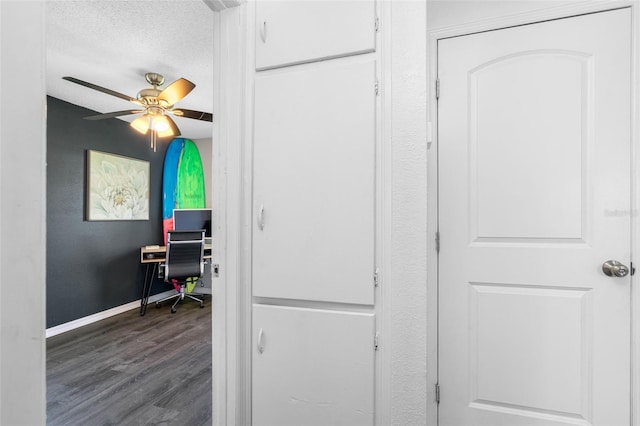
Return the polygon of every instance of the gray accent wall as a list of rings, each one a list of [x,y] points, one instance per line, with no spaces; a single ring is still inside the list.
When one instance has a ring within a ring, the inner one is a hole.
[[[126,122],[116,119],[89,121],[82,118],[96,112],[48,96],[47,101],[47,214],[46,328],[52,327],[140,299],[145,270],[139,263],[139,247],[149,244],[162,244],[162,172],[165,149],[170,140],[159,140],[156,154],[149,146],[149,137],[136,133]],[[96,150],[134,158],[150,162],[150,219],[143,221],[85,221],[86,167],[86,150]],[[152,294],[171,289],[159,279],[155,281]]]

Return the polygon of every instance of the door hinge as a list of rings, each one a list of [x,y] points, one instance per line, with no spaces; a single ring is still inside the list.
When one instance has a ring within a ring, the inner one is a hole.
[[[379,94],[379,81],[380,80],[376,79],[374,87],[375,95],[378,96]]]
[[[438,383],[436,383],[435,386],[435,395],[436,403],[439,404],[440,402],[440,387]]]
[[[374,22],[375,33],[376,32],[380,31],[379,30],[379,17],[376,16]]]
[[[440,80],[438,79],[436,79],[435,86],[435,91],[436,99],[438,100],[440,96]]]
[[[436,252],[439,253],[440,251],[440,235],[439,231],[437,231],[435,236]]]
[[[378,287],[379,285],[379,268],[376,268],[374,274],[374,287]]]
[[[213,277],[219,277],[220,269],[220,268],[219,264],[213,264]]]
[[[379,347],[379,332],[376,332],[374,338],[374,350],[377,351]]]

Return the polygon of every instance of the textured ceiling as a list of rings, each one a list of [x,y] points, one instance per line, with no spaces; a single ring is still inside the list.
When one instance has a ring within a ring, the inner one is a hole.
[[[164,87],[182,76],[196,84],[195,89],[178,103],[178,107],[213,113],[213,11],[201,0],[174,0],[170,1],[142,0],[111,0],[51,1],[47,3],[46,20],[47,67],[46,75],[47,93],[53,97],[103,113],[130,109],[136,105],[121,99],[63,80],[62,76],[71,76],[134,97],[141,89],[149,87],[143,75],[147,72],[161,73],[165,78]],[[173,117],[183,136],[193,139],[211,138],[213,124],[186,118]],[[121,118],[131,122],[136,115]]]

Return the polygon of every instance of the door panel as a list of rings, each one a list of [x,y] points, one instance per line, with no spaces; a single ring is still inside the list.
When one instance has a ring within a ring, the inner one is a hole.
[[[256,68],[261,69],[365,52],[372,52],[375,48],[375,2],[370,0],[309,0],[303,1],[294,0],[290,1],[256,1]]]
[[[439,154],[439,226],[441,245],[439,260],[439,380],[441,391],[439,418],[441,425],[468,425],[629,424],[630,412],[630,277],[614,278],[604,275],[600,266],[610,258],[630,264],[630,11],[624,9],[441,40],[438,45],[438,73],[442,92],[438,102]]]
[[[256,78],[254,168],[254,208],[256,216],[253,232],[253,296],[264,297],[363,304],[373,305],[375,178],[375,95],[374,89],[375,61],[368,59],[302,67],[261,75]]]
[[[593,79],[591,63],[593,58],[577,52],[567,52],[560,50],[535,50],[495,59],[469,72],[470,171],[472,180],[471,229],[473,239],[490,239],[519,238],[528,239],[567,238],[578,239],[582,237],[582,215],[585,205],[589,165],[584,163],[589,155],[589,129],[581,129],[593,106],[590,102],[590,91]],[[548,107],[548,99],[554,99],[554,108]]]
[[[591,357],[592,325],[590,320],[593,316],[592,293],[590,289],[514,285],[510,283],[470,283],[470,306],[470,379],[472,404],[477,408],[491,409],[498,401],[504,406],[534,407],[556,412],[571,413],[580,413],[590,393],[589,367],[592,363]],[[546,389],[546,392],[530,392],[531,389]]]
[[[253,309],[253,399],[253,425],[299,426],[328,425],[372,425],[374,409],[374,318],[373,313],[361,313],[262,305],[254,304]]]

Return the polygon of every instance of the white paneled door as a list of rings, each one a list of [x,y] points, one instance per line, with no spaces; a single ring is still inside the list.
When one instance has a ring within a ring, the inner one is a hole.
[[[374,424],[374,363],[375,357],[372,345],[375,324],[373,312],[354,312],[256,304],[253,308],[254,334],[258,338],[253,367],[253,424],[279,426],[322,426],[326,425],[365,426]]]
[[[622,9],[440,40],[438,44],[438,73],[441,94],[438,102],[439,226],[441,245],[439,259],[439,423],[443,425],[629,425],[630,421],[630,273],[615,265],[606,276],[602,264],[611,259],[630,267],[630,102],[631,10]]]
[[[258,70],[351,55],[367,52],[373,52],[375,48],[375,27],[376,23],[375,2],[370,0],[347,1],[343,0],[280,0],[276,1],[256,1],[255,62]]]
[[[281,70],[256,77],[254,169],[254,208],[256,219],[253,232],[253,296],[263,297],[374,305],[374,289],[372,283],[374,267],[375,149],[375,61],[370,57]]]
[[[374,315],[376,138],[375,133],[375,59],[372,54],[356,57],[261,72],[255,79],[255,131],[254,138],[252,258],[253,333],[252,366],[252,425],[279,426],[374,425],[375,319]]]

